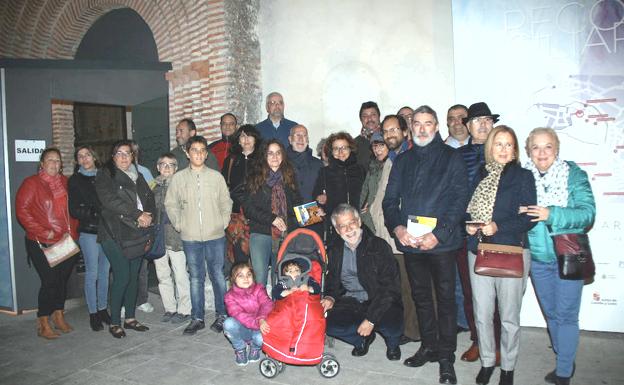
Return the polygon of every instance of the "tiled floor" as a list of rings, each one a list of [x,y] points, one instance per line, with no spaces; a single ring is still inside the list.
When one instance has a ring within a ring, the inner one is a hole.
[[[14,385],[63,384],[107,385],[116,384],[176,385],[213,384],[219,385],[234,384],[381,384],[385,385],[404,384],[429,385],[438,383],[438,367],[435,362],[416,369],[403,366],[401,362],[390,362],[385,357],[385,347],[381,338],[376,340],[367,356],[359,358],[351,357],[351,347],[337,341],[334,348],[327,349],[335,354],[341,365],[340,373],[332,380],[322,378],[315,367],[286,367],[285,371],[272,380],[265,379],[259,372],[257,363],[241,368],[234,364],[232,349],[223,335],[218,335],[207,328],[191,337],[181,335],[184,326],[160,322],[162,306],[157,295],[150,294],[150,300],[155,306],[155,312],[148,314],[137,312],[137,318],[149,326],[151,331],[144,333],[128,330],[126,339],[116,340],[107,331],[93,332],[89,329],[86,305],[74,299],[68,306],[66,317],[76,330],[54,341],[47,341],[35,336],[35,313],[15,317],[0,313],[0,384]],[[624,385],[624,334],[582,332],[577,361],[577,371],[572,383],[585,385],[602,384]],[[520,355],[514,383],[521,385],[545,384],[542,377],[555,366],[546,331],[542,329],[523,328]],[[467,363],[459,361],[455,365],[459,384],[473,384],[480,363]],[[470,345],[468,333],[458,335],[458,356]],[[419,343],[410,343],[402,347],[404,359],[418,349]],[[491,384],[498,383],[498,373],[494,374]],[[213,315],[208,313],[206,321],[210,324]]]

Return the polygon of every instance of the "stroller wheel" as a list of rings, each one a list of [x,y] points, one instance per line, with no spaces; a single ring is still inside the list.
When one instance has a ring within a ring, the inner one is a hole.
[[[318,366],[319,373],[325,378],[333,378],[339,373],[340,369],[340,365],[333,354],[325,353],[321,362]]]
[[[260,372],[264,377],[269,378],[274,378],[279,374],[282,369],[280,363],[270,358],[264,358],[260,361],[259,368]]]

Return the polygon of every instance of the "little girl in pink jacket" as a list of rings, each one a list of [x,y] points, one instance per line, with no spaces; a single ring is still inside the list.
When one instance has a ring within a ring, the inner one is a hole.
[[[231,271],[230,280],[232,287],[225,295],[224,301],[229,316],[224,323],[224,333],[231,343],[235,351],[236,365],[243,366],[250,362],[255,362],[259,360],[262,346],[262,334],[269,332],[269,326],[265,320],[266,316],[271,312],[273,305],[264,286],[255,282],[253,271],[248,261],[234,264]]]

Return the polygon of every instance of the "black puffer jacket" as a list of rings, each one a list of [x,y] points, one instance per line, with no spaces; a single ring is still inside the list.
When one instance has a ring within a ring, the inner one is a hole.
[[[398,264],[393,255],[392,250],[385,240],[376,236],[366,227],[362,227],[362,240],[356,249],[357,269],[358,281],[367,292],[369,305],[367,311],[366,319],[374,323],[378,322],[393,303],[402,306],[399,269]],[[340,238],[335,241],[329,250],[328,261],[328,270],[325,288],[325,294],[339,301],[346,291],[342,284],[341,277],[344,247],[344,241]]]
[[[233,203],[233,207],[232,212],[236,213],[240,212],[241,202],[241,195],[244,190],[244,187],[248,170],[252,170],[252,165],[256,159],[257,151],[255,151],[246,156],[241,153],[235,154],[231,154],[224,160],[222,174],[228,186]]]
[[[79,232],[94,234],[98,234],[98,228],[99,216],[102,209],[96,194],[95,183],[96,176],[89,176],[76,172],[69,179],[68,186],[69,211],[71,216],[79,220]]]
[[[113,166],[104,168],[98,172],[95,184],[97,195],[102,205],[102,211],[98,231],[98,242],[112,239],[117,240],[126,240],[139,238],[143,233],[143,229],[139,229],[136,223],[139,216],[144,212],[155,214],[155,200],[152,192],[142,175],[139,172],[136,183],[124,172]],[[137,208],[137,195],[143,206],[142,211]]]
[[[272,190],[267,184],[263,184],[263,186],[255,193],[248,194],[243,204],[245,216],[249,221],[250,233],[258,233],[267,235],[271,235],[271,227],[273,222],[277,216],[272,213]],[[297,190],[294,191],[286,185],[284,187],[287,203],[287,232],[293,231],[298,226],[295,217],[293,207],[302,204],[301,198]]]
[[[360,208],[360,197],[364,180],[366,175],[366,169],[358,164],[355,154],[351,153],[350,157],[344,162],[330,156],[328,166],[321,168],[313,190],[313,196],[316,197],[326,191],[327,199],[324,209],[329,219],[335,207],[341,203],[347,203],[358,209]]]

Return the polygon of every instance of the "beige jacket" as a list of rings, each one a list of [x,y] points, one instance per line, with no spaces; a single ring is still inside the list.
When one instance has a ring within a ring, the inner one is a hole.
[[[394,238],[389,233],[385,225],[382,204],[389,178],[390,173],[392,166],[392,161],[388,158],[384,163],[377,191],[373,201],[369,208],[375,228],[375,235],[385,240],[391,247],[394,254],[401,254],[403,253],[397,250]]]
[[[165,198],[165,207],[170,220],[175,229],[180,232],[182,241],[208,241],[224,237],[230,218],[232,203],[227,185],[222,175],[218,172],[206,167],[199,170],[193,170],[188,166],[172,176]]]

